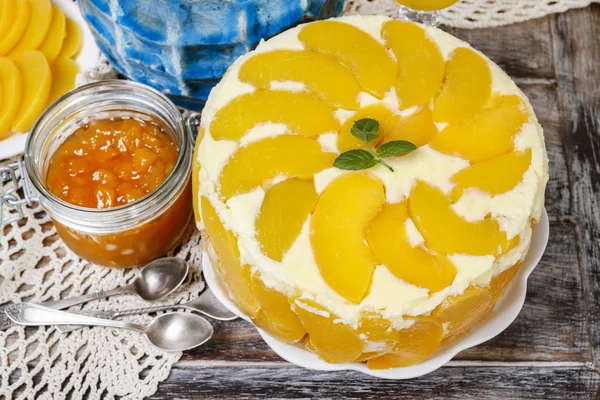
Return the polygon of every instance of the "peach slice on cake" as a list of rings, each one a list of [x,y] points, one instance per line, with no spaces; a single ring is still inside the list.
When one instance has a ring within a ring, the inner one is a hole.
[[[334,108],[357,109],[359,105],[358,98],[361,89],[352,73],[349,69],[330,57],[315,52],[309,51],[278,50],[272,52],[260,53],[247,60],[240,69],[238,75],[240,80],[261,88],[269,88],[272,81],[292,81],[304,83],[309,92],[314,93],[327,103]]]
[[[387,204],[383,209],[371,222],[366,231],[366,237],[373,252],[379,263],[384,265],[398,278],[414,285],[426,288],[432,293],[443,289],[452,284],[456,274],[456,268],[444,257],[436,257],[421,247],[412,247],[408,240],[405,228],[405,224],[408,218],[406,201],[394,204]]]
[[[409,141],[418,147],[426,145],[438,134],[438,130],[432,119],[432,113],[430,109],[424,106],[422,109],[411,115],[400,119],[399,121],[391,131],[385,135],[383,143],[399,140]]]
[[[330,287],[343,297],[354,303],[360,303],[366,294],[371,282],[373,272],[378,262],[365,240],[365,228],[381,209],[385,203],[384,187],[381,181],[365,173],[349,173],[333,180],[321,195],[312,217],[310,239],[317,265],[324,279]]]
[[[393,114],[384,104],[375,104],[360,108],[352,117],[345,121],[341,128],[337,138],[337,144],[339,152],[343,152],[355,149],[367,149],[366,145],[360,140],[352,135],[351,130],[355,122],[361,119],[370,118],[379,121],[379,138],[374,139],[371,145],[375,146],[379,140],[393,130],[394,130],[401,116]]]
[[[387,52],[384,46],[363,30],[346,23],[334,21],[320,21],[309,24],[302,28],[298,37],[307,49],[333,58],[349,68],[364,91],[379,99],[383,98],[384,94],[392,88],[396,77],[396,65],[392,57]]]
[[[237,238],[234,233],[224,227],[215,209],[207,197],[201,197],[201,206],[202,218],[211,243],[214,249],[218,259],[212,260],[216,269],[223,281],[227,283],[230,295],[242,310],[251,317],[255,317],[259,310],[259,304],[252,290],[251,281],[251,273],[249,265],[241,265],[240,260],[240,255],[237,242]]]
[[[408,200],[408,207],[409,215],[424,238],[427,247],[439,253],[446,254],[463,254],[481,256],[492,254],[499,255],[513,247],[518,242],[518,237],[511,240],[508,239],[505,232],[501,231],[498,222],[490,218],[486,218],[480,221],[469,222],[460,217],[452,208],[450,200],[441,190],[422,181],[418,181],[411,191]]]
[[[436,150],[449,155],[455,155],[475,163],[481,162],[512,151],[514,146],[513,139],[520,131],[529,118],[524,102],[518,95],[508,95],[496,100],[493,106],[484,110],[472,118],[459,123],[447,125],[431,142],[431,147]]]
[[[364,347],[363,343],[358,334],[352,327],[343,323],[339,322],[339,317],[315,302],[307,299],[296,299],[292,306],[293,311],[297,314],[304,327],[310,336],[310,346],[314,349],[318,356],[327,362],[332,363],[340,363],[351,362],[361,355]]]
[[[282,261],[284,255],[290,248],[300,233],[303,225],[314,208],[318,197],[312,181],[293,178],[276,184],[267,191],[256,221],[256,235],[263,252],[269,257],[277,261]]]
[[[475,164],[460,171],[451,178],[452,182],[456,184],[452,194],[453,200],[457,201],[465,190],[469,188],[477,188],[492,195],[502,194],[513,189],[522,181],[524,173],[529,169],[531,162],[531,149],[521,152],[514,152],[499,156],[483,162]]]
[[[396,92],[402,109],[425,104],[436,94],[442,83],[444,75],[445,61],[436,43],[427,36],[425,30],[417,24],[406,21],[393,20],[383,24],[382,34],[387,46],[394,53],[398,67],[398,73],[396,81]]]
[[[481,322],[491,313],[493,305],[491,293],[487,288],[478,286],[469,286],[462,294],[449,297],[442,302],[432,313],[432,317],[436,318],[443,323],[447,324],[446,332],[444,340],[463,334],[469,331],[472,327]]]
[[[434,121],[452,123],[470,118],[483,109],[491,95],[492,81],[491,71],[486,61],[474,50],[467,48],[457,48],[451,54],[446,64],[444,83],[441,92],[434,103],[433,114]]]
[[[279,90],[271,90],[259,89],[253,92],[239,96],[223,107],[217,112],[210,126],[210,134],[216,140],[239,140],[251,129],[257,125],[269,122],[287,124],[290,132],[310,137],[315,137],[326,132],[339,132],[339,123],[334,114],[334,110],[323,101],[310,93]]]
[[[307,137],[292,135],[281,135],[273,138],[266,138],[240,148],[232,155],[222,171],[219,179],[221,195],[227,199],[233,196],[247,192],[258,186],[262,186],[272,178],[279,177],[297,178],[307,180],[312,180],[314,174],[332,166],[336,155],[333,153],[323,152],[319,143]]]
[[[406,318],[413,321],[413,325],[407,328],[395,332],[395,339],[397,343],[392,351],[386,353],[378,357],[368,360],[367,364],[369,369],[386,369],[410,366],[421,362],[430,357],[439,346],[442,340],[443,334],[443,328],[441,323],[434,318],[423,316],[418,317],[410,317]]]
[[[258,274],[254,274],[251,278],[253,292],[261,308],[253,320],[261,328],[273,334],[286,343],[296,343],[304,337],[306,332],[296,313],[292,311],[290,303],[287,297],[274,289],[266,287]]]

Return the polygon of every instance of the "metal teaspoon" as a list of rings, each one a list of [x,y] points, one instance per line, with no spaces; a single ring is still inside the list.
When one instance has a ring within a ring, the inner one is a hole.
[[[121,316],[142,314],[179,309],[185,309],[201,313],[211,318],[222,321],[236,320],[237,316],[226,309],[216,298],[208,287],[199,297],[186,303],[180,304],[142,308],[122,311],[93,311],[85,314],[97,318],[113,319]],[[80,326],[72,326],[69,325],[56,327],[60,333],[68,333],[80,329]]]
[[[179,258],[173,257],[169,257],[156,260],[146,265],[137,276],[133,282],[127,285],[107,291],[54,301],[47,301],[39,304],[54,309],[63,309],[88,302],[92,300],[100,299],[116,295],[127,294],[135,294],[145,300],[150,301],[156,300],[169,294],[179,287],[186,277],[189,269],[187,262]],[[14,324],[5,316],[5,311],[0,309],[0,330],[8,328]]]
[[[190,313],[174,313],[164,314],[155,318],[149,323],[145,325],[127,322],[102,319],[90,317],[84,315],[61,311],[31,303],[18,303],[9,306],[5,309],[6,315],[16,324],[28,326],[63,325],[78,325],[101,326],[133,330],[144,334],[151,344],[165,351],[184,351],[198,346],[209,340],[213,334],[213,327],[207,320],[198,315]]]

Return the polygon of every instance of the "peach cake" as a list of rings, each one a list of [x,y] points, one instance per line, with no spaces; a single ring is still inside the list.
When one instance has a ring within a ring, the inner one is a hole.
[[[377,16],[352,16],[301,25],[260,44],[257,49],[238,59],[211,94],[202,115],[193,171],[196,219],[218,279],[230,297],[256,325],[285,342],[305,347],[329,363],[366,362],[369,368],[380,369],[408,366],[426,360],[437,348],[461,336],[484,319],[515,276],[529,248],[533,228],[541,216],[547,173],[547,158],[541,128],[526,97],[500,68],[466,43],[438,29]],[[386,159],[391,168],[380,165],[354,172],[332,166],[339,153],[367,147],[350,132],[356,121],[367,118],[379,121],[378,137],[368,144],[373,148],[401,139],[417,146],[411,153]]]

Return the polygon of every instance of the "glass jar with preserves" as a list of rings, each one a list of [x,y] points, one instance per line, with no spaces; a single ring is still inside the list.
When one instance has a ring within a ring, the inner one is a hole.
[[[13,169],[20,169],[25,200],[18,199],[14,190],[1,195],[2,202],[17,208],[24,203],[36,201],[48,212],[62,240],[75,253],[93,263],[110,267],[128,268],[142,265],[164,254],[179,242],[192,218],[191,168],[192,142],[191,124],[186,124],[179,111],[169,99],[154,89],[131,81],[115,80],[94,83],[78,88],[56,101],[40,117],[32,129],[26,145],[24,160],[0,172],[5,176],[16,177]],[[60,171],[64,167],[66,179],[77,178],[77,169],[91,163],[99,170],[84,175],[89,181],[81,177],[76,190],[61,192],[61,185],[76,187],[72,181],[59,181]],[[98,131],[102,140],[113,139],[117,150],[108,155],[88,143],[93,137],[83,135],[91,129]],[[152,176],[153,168],[134,171],[129,161],[138,162],[161,164],[162,175]],[[91,181],[99,179],[106,183],[110,169],[122,172],[112,176],[116,181],[99,188]],[[143,147],[142,158],[135,159],[134,151],[124,142],[128,139]],[[132,174],[141,181],[154,181],[145,192],[133,184]],[[88,193],[86,184],[93,188],[92,202],[79,201],[78,193]],[[147,150],[151,141],[169,144],[168,148],[156,149],[153,153]],[[126,138],[114,136],[110,129],[119,129]],[[13,222],[18,216],[9,220],[0,216],[3,224]],[[130,182],[119,182],[120,177]],[[70,154],[81,157],[67,158]],[[69,146],[76,143],[82,147]],[[108,163],[105,169],[101,162]]]

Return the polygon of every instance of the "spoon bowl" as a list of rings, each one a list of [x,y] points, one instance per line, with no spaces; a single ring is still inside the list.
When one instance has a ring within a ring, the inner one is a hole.
[[[187,263],[183,259],[175,257],[166,257],[154,261],[146,265],[141,271],[132,284],[137,295],[147,301],[152,301],[157,300],[169,294],[181,285],[187,276],[189,267]]]
[[[149,341],[155,346],[167,351],[184,351],[201,345],[210,339],[213,334],[213,327],[206,319],[196,314],[176,312],[162,315],[155,318],[145,327],[144,331]]]

